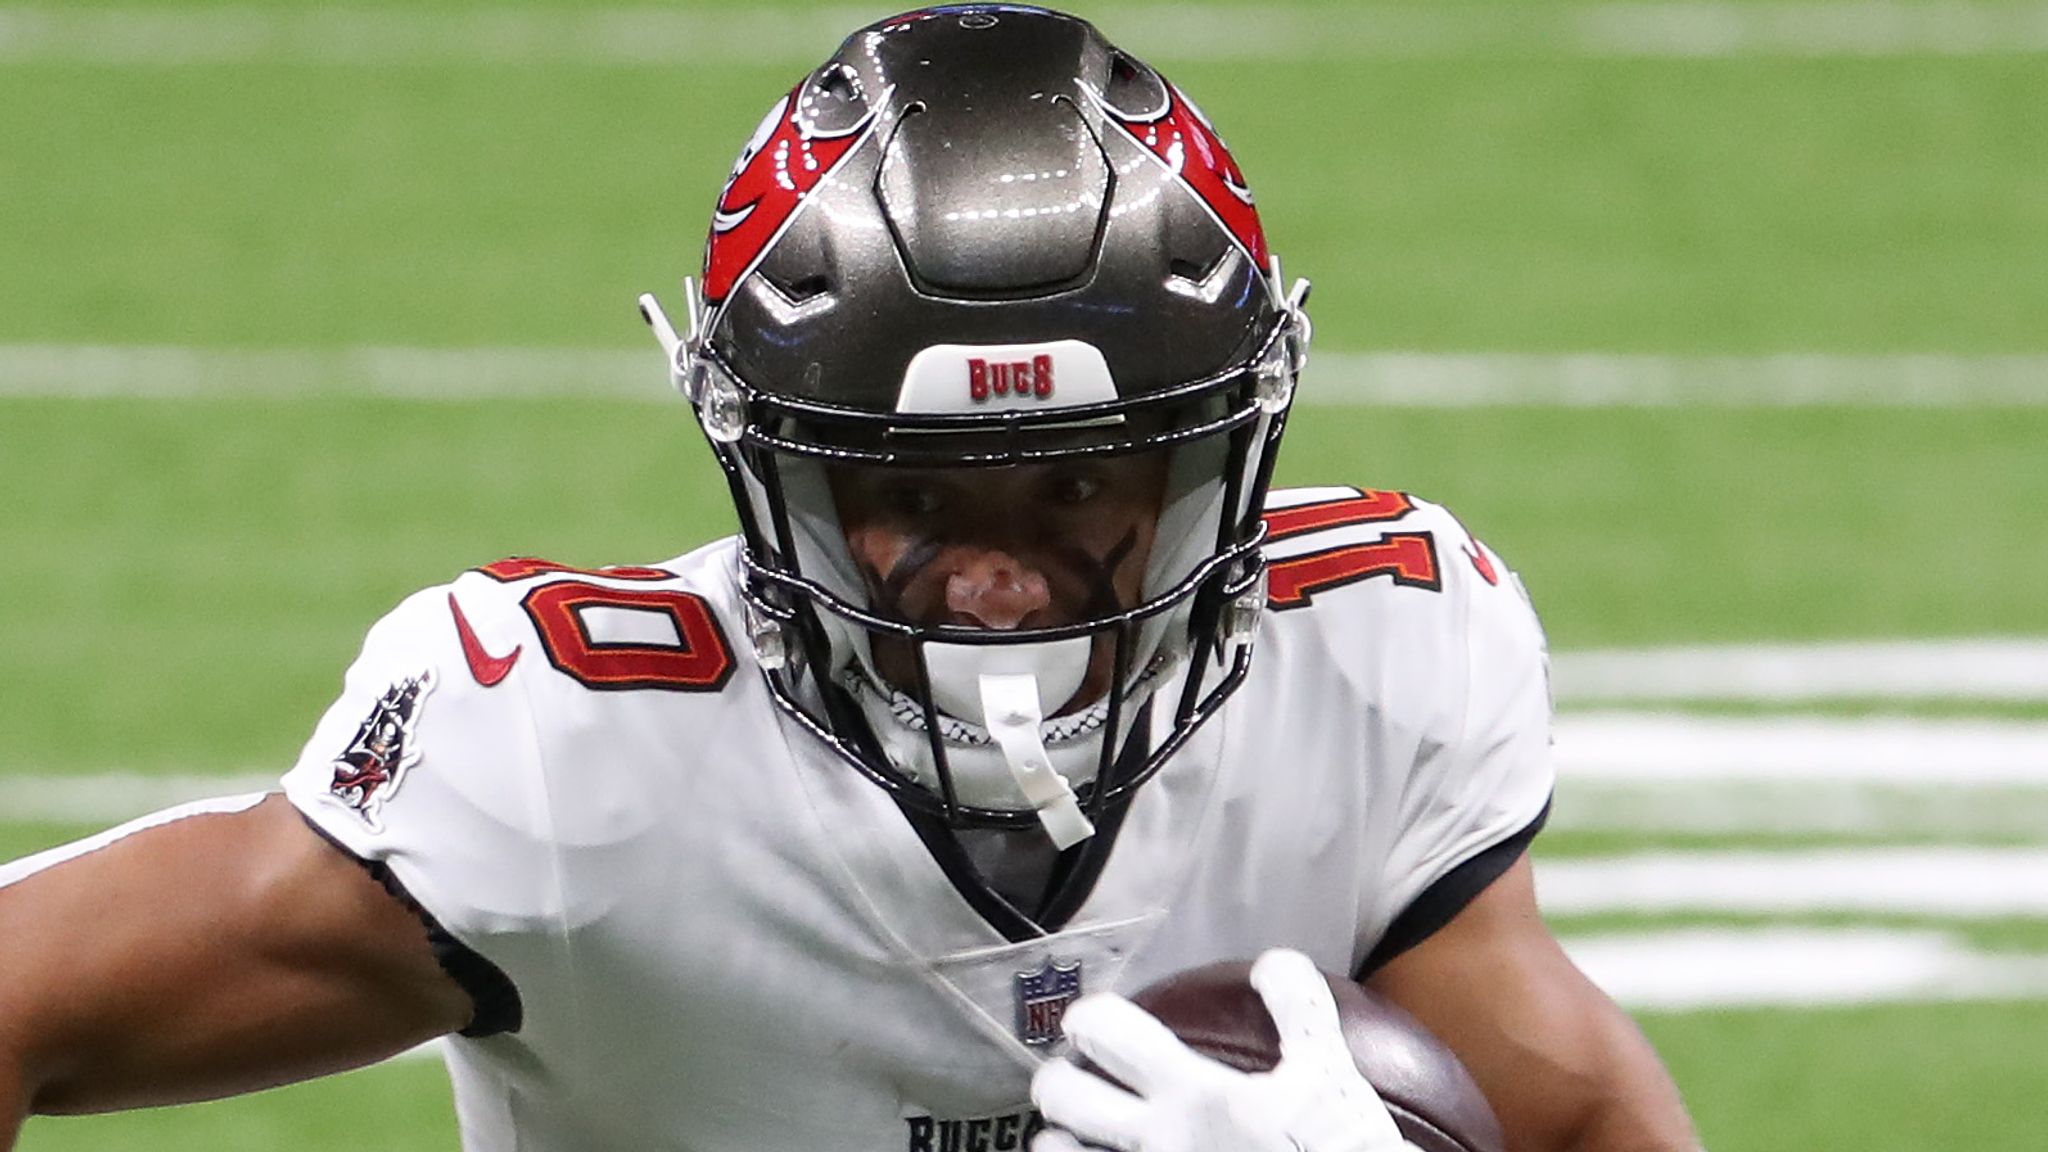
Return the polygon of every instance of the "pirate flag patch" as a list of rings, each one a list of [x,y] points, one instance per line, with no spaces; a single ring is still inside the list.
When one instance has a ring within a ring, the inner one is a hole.
[[[391,686],[376,703],[344,751],[333,762],[334,775],[328,792],[337,801],[356,812],[372,831],[383,831],[379,815],[382,805],[400,786],[406,773],[421,757],[415,742],[415,731],[421,703],[436,682],[431,668],[416,677],[407,678]]]

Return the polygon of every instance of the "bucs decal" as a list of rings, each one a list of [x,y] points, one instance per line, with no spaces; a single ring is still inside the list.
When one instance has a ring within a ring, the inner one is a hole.
[[[1250,189],[1238,165],[1205,116],[1175,85],[1164,83],[1167,97],[1162,108],[1143,116],[1133,116],[1110,105],[1098,92],[1089,92],[1106,117],[1165,164],[1205,204],[1260,270],[1267,269],[1269,252]]]
[[[380,815],[383,804],[397,791],[409,769],[421,759],[414,735],[422,702],[436,683],[431,668],[416,677],[407,678],[391,686],[376,703],[344,751],[335,759],[329,793],[333,799],[356,812],[372,831],[383,831]]]
[[[843,131],[825,132],[806,125],[804,93],[811,83],[807,80],[770,110],[740,155],[717,202],[707,246],[703,291],[707,302],[723,302],[737,282],[768,249],[807,196],[821,183],[864,137],[875,121],[872,111]]]
[[[1019,1038],[1024,1044],[1036,1047],[1048,1046],[1062,1039],[1061,1021],[1066,1010],[1082,993],[1082,965],[1079,960],[1064,965],[1049,959],[1039,970],[1015,973],[1016,1027]]]
[[[1054,394],[1054,361],[1051,355],[1039,354],[1026,361],[992,361],[977,357],[968,359],[969,395],[976,403],[988,401],[991,396],[1048,399]]]

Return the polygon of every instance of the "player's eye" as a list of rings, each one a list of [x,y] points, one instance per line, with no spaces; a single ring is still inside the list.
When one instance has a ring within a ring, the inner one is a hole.
[[[1102,493],[1105,483],[1099,475],[1083,472],[1067,472],[1051,477],[1048,485],[1050,498],[1054,504],[1065,507],[1077,507],[1091,502]]]
[[[947,503],[945,491],[937,484],[913,480],[900,480],[887,485],[882,492],[884,506],[895,515],[907,518],[920,519],[935,516],[945,509]]]

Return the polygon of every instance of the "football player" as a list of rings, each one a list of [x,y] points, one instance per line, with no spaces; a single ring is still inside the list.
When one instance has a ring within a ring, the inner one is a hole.
[[[1309,337],[1304,286],[1283,282],[1238,165],[1198,108],[1160,74],[1073,17],[1016,5],[969,5],[919,11],[863,28],[773,107],[732,170],[678,328],[650,297],[642,305],[728,479],[741,533],[654,567],[578,571],[531,558],[492,563],[409,598],[375,627],[280,793],[190,804],[0,871],[0,1147],[26,1116],[198,1100],[363,1065],[442,1034],[470,1151],[1012,1152],[1025,1146],[1345,1152],[1400,1146],[1370,1088],[1331,1055],[1317,968],[1351,974],[1417,1015],[1463,1057],[1519,1149],[1689,1149],[1694,1139],[1671,1082],[1631,1022],[1577,972],[1539,921],[1524,849],[1543,823],[1552,785],[1543,636],[1513,574],[1442,509],[1400,493],[1339,487],[1267,491]],[[1295,1043],[1280,1074],[1249,1078],[1203,1062],[1117,994],[1197,964],[1269,952],[1260,986]],[[1067,1006],[1073,1040],[1129,1089],[1064,1060]]]

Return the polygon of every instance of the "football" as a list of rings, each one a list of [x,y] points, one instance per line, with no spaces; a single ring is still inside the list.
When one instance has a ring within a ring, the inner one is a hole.
[[[1405,1138],[1424,1152],[1502,1152],[1505,1146],[1498,1122],[1473,1079],[1447,1047],[1406,1012],[1349,979],[1326,973],[1356,1065],[1381,1096]],[[1249,1072],[1270,1070],[1279,1060],[1278,1033],[1249,977],[1249,962],[1223,962],[1185,971],[1150,985],[1131,997],[1193,1048],[1232,1067]]]

